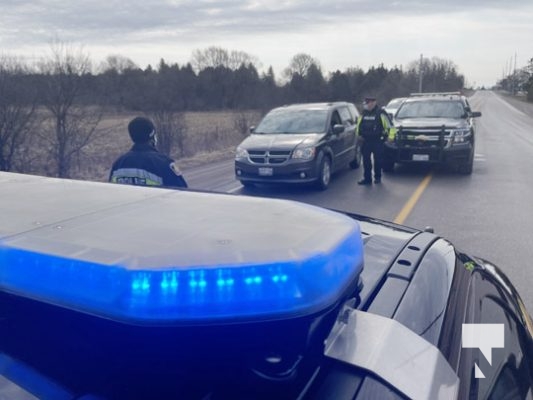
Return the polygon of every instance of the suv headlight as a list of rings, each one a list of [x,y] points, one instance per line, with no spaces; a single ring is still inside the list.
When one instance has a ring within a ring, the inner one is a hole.
[[[292,158],[294,159],[298,159],[309,160],[314,158],[316,150],[315,147],[305,147],[301,148],[297,148],[293,151]]]
[[[463,143],[467,141],[471,135],[471,133],[470,129],[458,129],[456,130],[452,130],[453,139],[453,143]]]
[[[248,159],[248,154],[247,150],[241,147],[237,147],[235,155],[235,159],[237,160]]]

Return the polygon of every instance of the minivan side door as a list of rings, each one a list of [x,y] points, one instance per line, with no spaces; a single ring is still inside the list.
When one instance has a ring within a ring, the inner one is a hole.
[[[332,111],[331,116],[330,122],[327,135],[327,143],[333,154],[332,167],[333,171],[338,170],[343,164],[344,138],[344,131],[340,133],[335,133],[332,128],[336,125],[343,124],[339,113],[336,109]]]
[[[342,124],[344,125],[345,129],[342,135],[343,148],[341,154],[342,164],[345,165],[349,163],[353,160],[355,154],[354,151],[356,144],[356,137],[355,132],[356,126],[356,122],[349,110],[347,106],[343,106],[338,109]]]

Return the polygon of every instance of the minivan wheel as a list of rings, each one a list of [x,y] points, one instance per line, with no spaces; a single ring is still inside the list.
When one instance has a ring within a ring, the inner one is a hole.
[[[319,173],[318,179],[316,183],[319,190],[325,190],[328,188],[331,178],[331,162],[328,156],[324,156],[320,162]]]

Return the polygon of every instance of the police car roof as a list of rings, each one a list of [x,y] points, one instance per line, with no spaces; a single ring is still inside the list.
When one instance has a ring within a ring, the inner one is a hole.
[[[327,110],[333,107],[343,105],[347,105],[351,103],[345,102],[340,101],[338,102],[326,102],[306,103],[302,103],[290,104],[275,108],[272,110],[297,109],[303,109],[301,110],[314,109]]]
[[[140,321],[198,321],[232,318],[271,318],[312,313],[329,306],[356,280],[361,270],[363,257],[360,229],[356,221],[338,213],[290,201],[187,191],[148,188],[0,173],[2,222],[0,226],[0,254],[2,262],[0,289],[54,304],[113,318]]]
[[[415,379],[408,379],[414,367],[406,368],[402,377],[391,381],[391,370],[366,355],[378,354],[383,345],[378,332],[391,332],[392,347],[403,348],[408,344],[416,355],[426,342],[413,346],[412,332],[379,315],[397,305],[409,283],[417,265],[436,237],[392,224],[358,216],[358,221],[335,212],[289,201],[161,189],[155,189],[0,173],[0,182],[7,196],[0,198],[2,221],[0,228],[0,292],[11,321],[10,339],[22,337],[22,346],[13,347],[29,351],[26,360],[45,367],[41,371],[80,393],[97,391],[126,394],[131,398],[156,397],[158,392],[182,393],[199,388],[224,394],[225,384],[238,393],[248,370],[227,368],[244,362],[262,377],[266,399],[282,393],[289,396],[305,389],[313,370],[300,370],[303,381],[281,387],[273,379],[277,367],[282,373],[293,368],[285,363],[299,359],[299,348],[314,336],[312,355],[325,344],[313,321],[309,334],[288,322],[329,307],[337,299],[345,300],[345,289],[361,275],[365,284],[359,294],[361,313],[351,309],[329,336],[325,355],[333,369],[349,367],[348,381],[359,384],[369,370],[407,395],[420,395],[435,387],[434,382],[412,385]],[[145,327],[122,324],[123,320],[141,323],[155,315],[158,322],[185,320],[192,315],[221,323],[212,330],[194,330],[197,326]],[[222,305],[241,279],[240,296],[253,307]],[[427,368],[429,377],[434,370],[450,373],[443,358],[433,348],[431,354],[439,360]],[[180,304],[168,300],[178,296],[189,313],[165,314],[165,304],[179,310]],[[25,341],[33,332],[32,323],[45,333],[42,341]],[[245,324],[226,323],[228,315],[244,312]],[[0,357],[0,364],[20,366],[17,360]],[[27,372],[24,379],[8,376],[16,382],[39,380]],[[407,353],[391,358],[404,368]],[[101,381],[102,376],[128,380],[128,385],[116,384],[114,379]],[[198,303],[208,296],[217,301],[198,308]],[[365,247],[365,263],[370,268],[362,269],[362,242]],[[225,381],[227,373],[234,372],[238,381]],[[210,314],[205,311],[222,308],[227,314]],[[386,286],[390,280],[401,281],[405,286]],[[150,390],[146,392],[127,392],[130,387]],[[196,269],[198,259],[211,261]],[[368,351],[353,352],[355,343]],[[113,270],[110,281],[101,271]],[[107,363],[110,351],[117,366]],[[176,295],[183,287],[190,297]],[[169,372],[161,360],[174,364]],[[120,238],[135,239],[136,246]],[[344,329],[344,322],[358,329]],[[96,319],[78,311],[96,314]],[[145,308],[155,300],[156,308]],[[206,297],[211,285],[215,291]],[[140,372],[144,379],[133,379]],[[126,304],[127,308],[109,308]],[[112,295],[127,292],[125,297]]]

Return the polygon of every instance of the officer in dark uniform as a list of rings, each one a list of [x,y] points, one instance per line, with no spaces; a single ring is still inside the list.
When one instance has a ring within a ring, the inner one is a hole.
[[[174,187],[186,188],[187,184],[179,169],[173,160],[157,150],[156,147],[157,139],[154,124],[148,118],[142,117],[135,117],[128,125],[129,134],[134,144],[130,151],[119,157],[113,164],[109,177],[109,182],[145,186]]]
[[[357,128],[357,133],[362,143],[361,150],[363,158],[364,177],[357,183],[361,185],[372,185],[372,166],[374,174],[374,183],[381,183],[382,161],[384,150],[384,141],[388,139],[391,140],[394,138],[394,129],[390,125],[389,120],[384,110],[377,106],[376,97],[369,96],[364,98],[362,116],[358,119]]]

